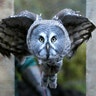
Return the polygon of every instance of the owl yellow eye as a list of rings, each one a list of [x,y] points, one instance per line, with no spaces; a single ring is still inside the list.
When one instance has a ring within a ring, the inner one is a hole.
[[[56,41],[57,40],[56,36],[53,36],[51,40],[52,43]]]
[[[44,37],[40,36],[39,39],[40,42],[44,43]]]

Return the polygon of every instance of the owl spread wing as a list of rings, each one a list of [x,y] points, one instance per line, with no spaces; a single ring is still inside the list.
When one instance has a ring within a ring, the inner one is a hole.
[[[62,21],[61,22],[64,26],[68,32],[71,42],[71,50],[69,54],[68,55],[69,58],[73,56],[73,55],[77,49],[83,42],[87,40],[91,37],[91,33],[96,27],[96,26],[85,17],[81,16],[77,11],[73,11],[72,9],[64,9],[62,10],[53,17],[53,19],[58,20]]]
[[[2,19],[1,23],[0,21],[0,52],[2,55],[6,55],[6,56],[10,57],[10,53],[14,54],[16,57],[21,58],[23,57],[21,56],[28,55],[29,53],[27,48],[26,41],[27,31],[32,23],[34,22],[36,18],[36,14],[32,13],[28,11],[23,11],[18,14],[5,19]]]

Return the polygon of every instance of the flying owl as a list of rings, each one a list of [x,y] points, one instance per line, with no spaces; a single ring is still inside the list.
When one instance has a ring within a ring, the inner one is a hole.
[[[25,56],[34,55],[38,60],[41,65],[42,71],[42,77],[41,86],[47,87],[48,85],[52,88],[56,88],[57,84],[57,74],[59,70],[60,70],[62,66],[62,62],[64,57],[71,58],[74,54],[79,46],[85,41],[89,39],[91,36],[91,32],[95,29],[95,25],[91,22],[85,17],[81,16],[78,12],[71,9],[63,9],[55,15],[52,19],[48,20],[42,19],[43,18],[39,15],[28,11],[23,11],[18,14],[1,20],[0,25],[0,51],[2,55],[10,57],[10,55],[11,53],[15,55],[20,61],[21,62]]]

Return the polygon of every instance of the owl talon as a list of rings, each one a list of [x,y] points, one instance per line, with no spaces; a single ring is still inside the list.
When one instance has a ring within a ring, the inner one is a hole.
[[[57,84],[53,82],[51,83],[49,83],[50,88],[55,88],[53,89],[57,88]]]

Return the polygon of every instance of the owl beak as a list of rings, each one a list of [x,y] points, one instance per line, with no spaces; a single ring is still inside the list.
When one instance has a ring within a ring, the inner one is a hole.
[[[46,49],[49,50],[49,44],[47,42],[46,46]]]
[[[47,55],[47,60],[49,57],[49,50],[50,46],[48,42],[46,45]]]

